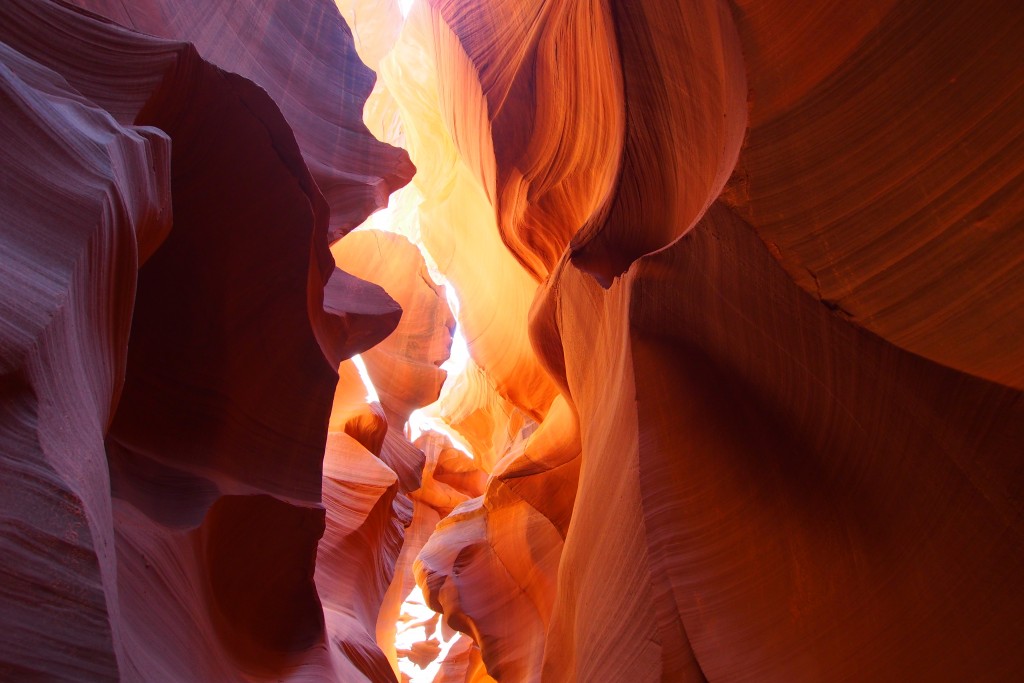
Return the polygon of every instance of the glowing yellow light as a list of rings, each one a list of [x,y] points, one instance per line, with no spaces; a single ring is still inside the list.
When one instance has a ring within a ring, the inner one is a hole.
[[[351,358],[356,367],[366,389],[366,399],[368,403],[379,402],[380,400],[365,363],[358,353]]]
[[[436,641],[441,651],[428,666],[422,669],[408,658],[399,657],[399,670],[408,676],[413,683],[432,681],[437,674],[452,645],[458,637],[457,633],[446,640],[439,615],[428,607],[419,586],[415,586],[406,597],[401,609],[404,620],[397,625],[396,640],[396,647],[399,652],[412,649],[414,644],[432,640]]]

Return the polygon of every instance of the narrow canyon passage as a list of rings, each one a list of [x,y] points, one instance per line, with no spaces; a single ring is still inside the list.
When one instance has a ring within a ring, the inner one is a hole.
[[[1006,0],[871,0],[853,4],[735,0],[4,0],[0,15],[0,681],[291,681],[482,683],[777,681],[1016,681],[1024,677],[1024,99],[1024,8]]]

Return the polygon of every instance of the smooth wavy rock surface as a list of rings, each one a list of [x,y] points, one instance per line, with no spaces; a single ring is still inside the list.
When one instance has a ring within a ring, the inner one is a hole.
[[[170,140],[157,129],[123,125],[74,89],[60,74],[4,45],[0,45],[0,130],[5,144],[0,145],[0,212],[3,258],[0,293],[0,534],[0,677],[10,680],[43,677],[63,679],[114,679],[118,670],[116,555],[103,439],[123,381],[138,262],[158,245],[170,226]]]
[[[947,9],[917,2],[874,2],[870,12],[750,3],[592,3],[461,3],[431,2],[435,60],[449,74],[439,107],[458,156],[487,196],[505,245],[541,284],[532,308],[532,345],[578,419],[581,449],[578,487],[561,482],[558,497],[575,492],[554,566],[537,547],[544,535],[515,533],[496,489],[501,463],[483,499],[465,504],[443,521],[419,558],[418,579],[435,608],[478,643],[489,674],[508,680],[1012,680],[1024,667],[1014,647],[1024,556],[1020,490],[1024,420],[1017,372],[1022,320],[1020,217],[1014,192],[1020,173],[1012,150],[1020,118],[1021,64],[1010,44],[1023,15],[1005,4]],[[585,155],[611,139],[614,183]],[[539,593],[537,575],[553,577],[554,587],[520,613],[516,603]],[[514,558],[533,557],[532,573],[516,573]]]
[[[961,371],[1021,389],[1024,383],[1024,251],[1024,179],[1020,164],[1024,110],[1024,62],[1017,53],[1024,15],[1014,3],[992,1],[973,4],[875,1],[857,7],[805,8],[786,3],[739,1],[735,13],[749,74],[751,126],[727,201],[761,236],[798,285],[865,328],[914,353]]]
[[[321,500],[321,468],[338,361],[387,337],[402,312],[382,289],[336,270],[327,247],[329,209],[308,170],[289,126],[265,90],[202,59],[192,45],[143,35],[65,6],[40,0],[15,0],[0,7],[5,141],[3,195],[5,253],[3,387],[4,480],[2,642],[0,669],[5,677],[68,680],[251,680],[288,674],[294,679],[332,677],[352,656],[331,659],[326,648],[323,610],[314,583],[314,563],[326,515]]]
[[[559,278],[560,315],[537,321],[536,333],[570,337],[621,318],[623,334],[596,353],[565,351],[566,377],[580,413],[584,458],[577,501],[563,554],[556,616],[550,631],[544,672],[554,680],[586,678],[601,668],[620,666],[680,680],[778,680],[927,678],[1003,680],[1022,665],[1010,635],[1020,594],[1012,588],[1023,561],[1018,490],[1022,421],[1020,392],[951,371],[900,350],[845,321],[793,284],[748,227],[718,204],[693,234],[669,250],[644,258],[607,292],[568,265]],[[609,383],[595,383],[594,356],[613,369],[619,401],[607,402]],[[598,610],[614,609],[619,628],[598,627]],[[665,393],[684,390],[691,399],[681,406],[664,402]],[[935,599],[955,593],[963,603]],[[629,552],[600,552],[607,544]],[[623,649],[622,640],[646,645]],[[608,603],[608,595],[633,597]],[[599,527],[602,545],[591,542]]]
[[[157,36],[192,42],[211,63],[252,80],[267,91],[287,120],[312,175],[330,206],[330,233],[332,241],[359,225],[370,213],[386,205],[389,194],[406,184],[415,171],[404,151],[377,141],[362,124],[362,107],[373,85],[373,73],[358,59],[349,29],[334,3],[327,0],[282,0],[271,2],[235,2],[231,0],[147,0],[125,3],[118,0],[73,0],[73,4],[97,12],[125,26]]]
[[[483,168],[483,178],[495,178],[494,202],[504,243],[538,280],[546,276],[571,241],[575,261],[606,281],[622,272],[635,257],[665,245],[689,229],[725,184],[735,163],[746,125],[746,86],[740,46],[727,5],[719,0],[686,3],[649,1],[624,5],[599,1],[521,3],[514,0],[489,1],[481,12],[476,4],[453,1],[435,2],[444,20],[458,38],[458,48],[446,43],[440,48],[457,58],[461,48],[476,71],[479,85],[452,78],[456,101],[472,101],[481,92],[490,126],[479,131],[459,121],[459,136],[491,134],[494,170]],[[648,188],[641,203],[636,193],[611,191],[616,185]],[[491,27],[501,30],[502,40],[492,40]]]
[[[532,419],[541,419],[557,393],[555,387],[538,362],[526,332],[530,308],[537,286],[536,280],[506,248],[496,227],[495,211],[482,178],[486,150],[462,155],[452,131],[452,116],[464,114],[462,103],[479,101],[479,87],[474,101],[452,91],[453,84],[476,84],[471,67],[458,42],[437,11],[422,1],[414,3],[399,39],[378,66],[379,87],[367,103],[366,119],[374,122],[374,133],[388,134],[397,108],[404,126],[404,142],[419,171],[410,186],[422,196],[415,213],[419,239],[438,269],[459,292],[459,323],[474,361],[489,377],[500,396],[514,403]],[[479,108],[469,107],[471,115],[458,121],[479,133],[472,140],[485,147],[491,143]]]
[[[397,628],[402,625],[403,631],[409,629],[414,616],[405,611],[405,602],[417,585],[414,573],[414,564],[424,545],[431,538],[437,524],[459,506],[483,494],[487,479],[486,475],[473,460],[453,446],[447,437],[436,432],[425,432],[413,444],[422,456],[419,483],[409,494],[412,504],[412,519],[406,530],[405,542],[395,568],[395,573],[378,617],[377,638],[389,655],[396,674],[400,674],[399,659],[406,658],[424,668],[440,654],[437,640],[427,637],[416,641],[404,652],[397,649],[395,645]],[[432,627],[436,631],[438,615],[434,614]]]
[[[470,360],[459,375],[447,386],[438,403],[424,412],[434,414],[458,433],[468,444],[476,461],[484,471],[492,472],[504,455],[521,445],[537,425],[525,412],[499,394],[493,380],[487,373]]]
[[[1017,681],[1024,677],[1024,363],[1023,10],[1010,2],[699,0],[416,0],[411,7],[392,1],[6,0],[0,11],[0,680],[135,681],[405,681],[412,669],[436,671],[435,683],[622,681]],[[445,383],[456,318],[472,361]],[[461,443],[408,420],[419,409]]]
[[[318,547],[316,582],[327,617],[327,626],[331,645],[345,655],[366,678],[375,681],[393,681],[390,664],[376,642],[377,614],[393,572],[393,568],[402,544],[403,528],[411,521],[394,513],[394,501],[399,488],[397,475],[375,455],[345,433],[332,432],[329,436],[324,463],[323,503],[327,511],[326,532]]]
[[[460,636],[455,642],[444,661],[440,670],[434,679],[432,683],[492,683],[495,679],[487,674],[483,665],[479,649],[471,638]]]
[[[471,636],[481,649],[487,673],[499,680],[531,680],[540,673],[546,632],[554,599],[560,556],[573,505],[580,463],[580,445],[575,419],[566,402],[558,397],[541,426],[531,436],[522,455],[511,454],[501,461],[488,481],[483,495],[460,504],[439,525],[417,558],[414,571],[431,607],[445,615],[445,623]]]

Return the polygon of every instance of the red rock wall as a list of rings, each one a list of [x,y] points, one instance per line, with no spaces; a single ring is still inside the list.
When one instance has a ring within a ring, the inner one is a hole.
[[[3,225],[0,354],[0,612],[4,635],[0,640],[0,675],[11,680],[45,676],[66,679],[114,679],[118,671],[117,595],[115,542],[103,439],[115,408],[124,376],[137,268],[142,255],[158,246],[170,225],[170,139],[159,130],[120,124],[97,105],[78,94],[61,76],[4,44],[0,53],[0,102],[3,106],[0,199]],[[10,7],[3,8],[4,26],[8,26]]]
[[[264,89],[206,59],[190,44],[143,35],[64,5],[37,0],[19,0],[0,7],[4,52],[4,249],[4,563],[2,677],[80,680],[237,680],[290,675],[318,678],[354,673],[381,679],[364,660],[328,642],[314,572],[318,542],[326,530],[321,468],[339,361],[387,337],[402,311],[383,289],[337,270],[328,249],[329,228],[359,223],[388,188],[410,177],[404,155],[376,143],[358,122],[358,101],[369,85],[349,43],[331,57],[340,76],[350,62],[355,81],[333,95],[351,102],[324,126],[353,129],[349,137],[306,155],[322,161],[328,175],[311,176],[290,124]],[[339,169],[329,159],[362,151],[382,176]],[[279,82],[295,122],[321,103]],[[341,170],[353,177],[332,188],[334,206],[325,201],[318,183]],[[300,43],[317,28],[287,17],[286,26]],[[345,25],[335,12],[331,30],[345,39]],[[315,13],[329,23],[331,5],[320,4]],[[380,552],[397,556],[399,543]],[[163,35],[186,37],[169,26]]]
[[[581,417],[584,465],[559,573],[559,589],[545,655],[545,680],[583,680],[624,667],[645,679],[667,677],[678,680],[962,679],[1003,680],[1022,665],[1010,632],[1020,606],[1014,584],[1024,567],[1013,524],[1021,505],[1015,490],[1023,422],[1017,391],[962,375],[899,350],[842,319],[798,289],[771,258],[753,231],[718,204],[691,234],[666,251],[642,259],[607,292],[569,264],[559,276],[560,317],[536,322],[535,334],[576,338],[599,326],[614,325],[624,332],[593,354],[565,353],[566,376]],[[971,623],[969,634],[954,624]]]
[[[1020,340],[1024,327],[1020,306],[1024,292],[1021,172],[1018,166],[1024,69],[1016,48],[1024,16],[1013,3],[989,2],[971,4],[879,1],[856,8],[837,7],[800,14],[788,3],[736,2],[736,26],[742,38],[751,88],[751,127],[727,201],[757,232],[797,284],[859,325],[912,352],[958,370],[1016,388],[1024,388]]]

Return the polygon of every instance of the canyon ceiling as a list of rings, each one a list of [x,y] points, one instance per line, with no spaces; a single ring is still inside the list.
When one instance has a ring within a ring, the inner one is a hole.
[[[1010,0],[863,0],[412,0],[2,0],[0,13],[0,681],[404,681],[415,675],[437,683],[717,681],[1019,681],[1024,674],[1024,6]]]

